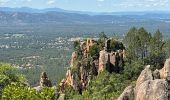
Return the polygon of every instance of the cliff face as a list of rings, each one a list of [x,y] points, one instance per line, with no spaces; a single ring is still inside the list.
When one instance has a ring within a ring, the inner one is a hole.
[[[99,67],[98,71],[100,72],[104,70],[105,69],[110,72],[117,72],[118,73],[121,69],[124,63],[124,60],[123,59],[125,54],[122,52],[125,50],[119,50],[115,52],[116,51],[111,51],[109,52],[105,50],[101,50],[103,51],[100,51],[99,62]]]
[[[118,99],[119,100],[170,100],[170,84],[169,80],[170,70],[170,58],[168,59],[167,59],[165,63],[163,68],[160,70],[154,70],[156,71],[152,72],[149,65],[143,70],[137,80],[136,85],[135,87],[130,86],[125,89],[123,93],[122,93]]]
[[[67,71],[65,79],[64,78],[60,84],[60,87],[61,91],[65,91],[63,90],[68,86],[70,86],[77,90],[81,93],[81,91],[87,87],[91,79],[92,79],[96,76],[101,72],[105,70],[106,70],[111,73],[112,72],[116,72],[118,73],[123,67],[124,62],[123,58],[125,57],[125,50],[121,49],[114,49],[114,50],[110,48],[110,40],[107,40],[105,44],[104,50],[99,51],[101,52],[96,52],[100,55],[98,56],[91,56],[90,53],[90,48],[94,46],[95,45],[99,45],[96,40],[90,39],[88,39],[85,41],[80,42],[80,47],[76,52],[75,50],[72,54],[71,60],[70,67]],[[81,54],[81,59],[80,57]]]

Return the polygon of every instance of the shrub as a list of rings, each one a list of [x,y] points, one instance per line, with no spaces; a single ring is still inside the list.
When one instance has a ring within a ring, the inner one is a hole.
[[[39,92],[34,89],[24,85],[20,83],[13,83],[15,82],[12,83],[6,87],[5,88],[3,91],[2,98],[2,100],[53,100],[57,99],[55,97],[55,90],[54,88],[50,88],[46,87],[42,88],[41,92],[40,90]]]

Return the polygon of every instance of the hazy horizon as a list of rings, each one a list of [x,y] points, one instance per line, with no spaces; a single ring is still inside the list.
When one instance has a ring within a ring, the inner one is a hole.
[[[136,10],[126,11],[114,11],[106,12],[108,11],[104,12],[93,11],[89,11],[83,10],[85,11],[77,10],[72,10],[66,9],[55,7],[51,7],[47,8],[49,7],[45,8],[36,8],[24,6],[20,7],[10,7],[6,6],[2,7],[0,5],[0,8],[6,8],[17,9],[28,8],[38,10],[52,9],[59,9],[67,11],[76,11],[85,12],[98,13],[113,13],[126,12],[165,12],[169,13],[170,11],[170,10],[142,10],[134,11]]]
[[[71,0],[0,0],[0,7],[7,7],[14,8],[27,7],[37,9],[55,8],[58,8],[66,10],[77,11],[97,12],[121,12],[142,11],[170,11],[170,10],[167,9],[170,9],[170,0],[142,0],[144,1],[136,0],[118,0],[120,1],[112,0],[74,0],[75,1]]]

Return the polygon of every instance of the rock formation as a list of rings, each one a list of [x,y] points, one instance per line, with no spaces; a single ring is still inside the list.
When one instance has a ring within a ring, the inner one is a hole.
[[[104,51],[100,51],[99,64],[98,72],[99,70],[99,72],[104,70],[105,64],[106,64],[105,59],[105,51],[103,50]]]
[[[90,38],[89,38],[85,41],[81,41],[80,44],[80,48],[84,57],[88,57],[88,54],[90,49],[96,42],[96,41]]]
[[[124,60],[123,62],[124,53],[125,55],[125,50],[123,50],[117,49],[119,50],[114,49],[114,51],[110,48],[110,44],[111,40],[107,40],[105,43],[105,45],[104,50],[103,50],[99,52],[99,56],[94,56],[92,57],[89,55],[90,49],[94,44],[97,44],[98,46],[97,42],[92,39],[88,39],[85,41],[81,41],[80,43],[80,47],[78,51],[74,51],[72,54],[70,67],[67,71],[66,76],[66,78],[62,80],[62,81],[60,84],[61,91],[63,91],[66,86],[70,86],[73,87],[74,90],[78,90],[81,94],[81,90],[87,88],[88,85],[91,79],[98,75],[99,72],[101,72],[106,69],[106,70],[110,72],[110,73],[114,71],[115,72],[119,72],[123,66]],[[80,57],[81,54],[81,59]]]
[[[164,66],[160,71],[159,69],[160,75],[160,77],[164,79],[168,79],[166,80],[170,81],[170,58],[168,59],[166,59]]]
[[[153,78],[156,79],[160,79],[160,74],[158,69],[156,69],[153,73]]]
[[[87,39],[86,44],[87,52],[89,52],[91,46],[92,47],[95,43],[96,42],[92,39]]]
[[[98,71],[101,72],[105,69],[109,71],[110,72],[114,72],[112,71],[117,72],[119,72],[123,66],[124,61],[123,58],[124,60],[123,56],[123,52],[121,50],[115,51],[117,52],[113,51],[108,52],[104,50],[102,50],[101,52],[100,50],[99,63],[99,67]]]
[[[71,58],[71,64],[73,64],[73,63],[77,58],[77,52],[73,52]]]
[[[148,80],[153,80],[152,71],[150,69],[150,65],[146,66],[145,68],[141,73],[136,82],[135,92],[136,91],[137,92],[138,91],[141,84]]]
[[[143,70],[137,80],[135,88],[132,88],[132,86],[127,87],[124,91],[120,96],[118,99],[119,100],[170,100],[170,88],[169,77],[170,69],[169,71],[170,63],[170,59],[167,59],[165,63],[163,68],[160,70],[154,70],[156,71],[152,72],[149,65]],[[161,77],[158,76],[160,75]]]
[[[134,87],[132,86],[127,86],[129,87],[125,88],[124,92],[122,93],[118,99],[119,100],[134,100]]]
[[[137,91],[135,96],[135,100],[168,100],[170,99],[168,95],[169,95],[168,93],[169,89],[167,88],[169,88],[168,84],[169,86],[168,82],[163,79],[158,79],[154,80],[148,80],[141,84]]]
[[[39,91],[44,87],[52,87],[52,83],[51,82],[48,78],[46,72],[42,72],[40,78],[40,85],[36,87],[33,88],[38,91]]]
[[[42,72],[40,80],[40,86],[42,87],[46,86],[47,87],[52,87],[52,83],[51,82],[48,78],[46,72]]]

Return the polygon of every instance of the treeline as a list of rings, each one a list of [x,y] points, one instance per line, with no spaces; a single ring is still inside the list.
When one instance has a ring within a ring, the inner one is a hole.
[[[127,33],[123,41],[127,49],[127,59],[129,63],[132,63],[134,61],[143,61],[141,62],[145,65],[147,65],[147,64],[155,66],[155,68],[159,68],[163,66],[163,64],[164,60],[170,56],[170,40],[166,40],[164,39],[162,34],[159,29],[154,32],[156,33],[150,33],[146,31],[143,27],[138,29],[134,27],[132,27]]]

